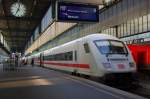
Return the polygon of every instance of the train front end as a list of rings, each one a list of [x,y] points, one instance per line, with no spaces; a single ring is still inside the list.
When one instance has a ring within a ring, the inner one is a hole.
[[[117,82],[120,81],[132,81],[136,80],[136,75],[135,77],[136,71],[136,66],[134,61],[129,50],[125,44],[122,41],[118,40],[109,39],[105,40],[105,39],[103,40],[95,40],[94,42],[98,51],[97,56],[99,52],[99,54],[101,57],[96,56],[98,60],[97,61],[98,66],[101,72],[103,72],[105,80],[116,80]]]

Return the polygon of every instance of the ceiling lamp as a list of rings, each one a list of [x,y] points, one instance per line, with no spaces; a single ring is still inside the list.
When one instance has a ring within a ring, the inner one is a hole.
[[[105,0],[105,3],[108,3],[112,1],[113,0]]]

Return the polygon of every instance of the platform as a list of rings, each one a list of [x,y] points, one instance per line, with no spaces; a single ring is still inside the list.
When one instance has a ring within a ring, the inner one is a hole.
[[[18,67],[18,69],[3,69],[3,67],[0,67],[0,99],[143,99],[145,98],[129,93],[113,88],[106,86],[102,84],[91,81],[86,79],[73,76],[60,72],[59,72],[52,70],[34,66],[35,67],[29,66],[21,66],[23,67]]]

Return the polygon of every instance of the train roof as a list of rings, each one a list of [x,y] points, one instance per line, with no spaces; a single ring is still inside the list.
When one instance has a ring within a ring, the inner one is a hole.
[[[87,41],[90,40],[94,41],[95,40],[108,40],[106,39],[115,40],[119,40],[120,41],[118,38],[110,35],[97,33],[95,34],[91,34],[77,39],[66,43],[59,46],[64,46],[78,41],[87,40]],[[56,45],[56,47],[57,47],[57,46]]]
[[[95,33],[88,35],[77,39],[66,43],[61,45],[55,46],[57,47],[51,48],[46,50],[35,54],[30,56],[30,57],[39,56],[40,54],[40,53],[44,52],[45,53],[49,53],[49,51],[55,49],[59,47],[65,46],[69,44],[71,44],[78,41],[85,40],[94,40],[92,41],[97,40],[103,40],[108,39],[112,40],[110,39],[114,40],[118,40],[121,41],[119,39],[114,36],[108,35],[109,34],[104,34],[100,33],[102,34],[98,33]]]
[[[113,36],[105,34],[95,33],[93,34],[91,34],[77,39],[66,43],[61,45],[59,45],[55,47],[44,51],[44,53],[50,52],[48,51],[51,50],[58,48],[57,47],[67,46],[65,45],[71,44],[78,41],[85,40],[94,40],[92,41],[97,40],[101,40],[110,39],[115,40],[119,40],[119,39]]]
[[[101,34],[103,33],[99,34],[101,33],[94,33],[96,34],[91,34],[81,38],[79,39],[90,39],[94,40],[99,39],[100,40],[107,39],[120,40],[114,36],[106,34]]]

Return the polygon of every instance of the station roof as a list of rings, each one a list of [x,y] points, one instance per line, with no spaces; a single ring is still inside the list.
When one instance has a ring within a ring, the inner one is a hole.
[[[3,35],[6,39],[6,40],[12,51],[20,51],[24,50],[26,44],[28,39],[32,35],[33,31],[37,25],[38,25],[48,8],[50,4],[51,1],[52,3],[52,0],[20,0],[26,7],[26,12],[25,16],[21,17],[17,17],[13,16],[10,10],[13,3],[17,2],[17,0],[0,0],[0,30],[1,30]]]
[[[41,20],[48,9],[48,8],[52,2],[57,1],[55,0],[0,0],[0,30],[8,43],[9,47],[10,47],[12,52],[19,51],[23,51],[25,48],[25,44],[26,46],[27,42],[33,33],[33,32],[38,25],[40,24]],[[25,5],[27,10],[25,16],[21,17],[17,17],[13,16],[11,12],[11,8],[12,4],[19,1]],[[83,3],[87,3],[101,5],[105,2],[103,1],[111,1],[109,0],[57,0],[60,1],[77,2]]]

